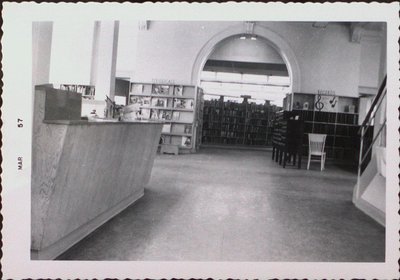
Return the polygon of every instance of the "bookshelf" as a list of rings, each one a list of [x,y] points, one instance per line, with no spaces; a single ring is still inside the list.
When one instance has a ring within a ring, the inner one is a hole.
[[[225,101],[223,95],[217,100],[212,100],[204,101],[203,112],[202,143],[207,144],[247,145],[248,146],[265,146],[270,145],[272,134],[272,118],[275,106],[270,106],[267,102],[263,105],[259,105],[247,102],[247,98],[241,103]]]
[[[304,131],[304,121],[296,118],[296,113],[289,111],[280,111],[276,113],[273,122],[272,145],[273,149],[272,158],[274,160],[284,167],[286,167],[286,163],[293,157],[293,163],[295,166],[297,160],[298,168],[301,168],[301,161],[303,152],[302,150]]]
[[[128,100],[128,104],[136,108],[135,119],[140,120],[156,120],[164,123],[160,140],[160,146],[172,146],[176,147],[176,153],[192,152],[196,152],[196,139],[195,135],[196,115],[196,102],[199,90],[195,86],[185,85],[160,84],[146,83],[131,83]]]
[[[314,133],[327,134],[325,149],[328,158],[348,162],[356,163],[358,154],[360,140],[358,134],[359,127],[358,114],[358,98],[335,96],[301,93],[295,93],[288,99],[292,101],[291,108],[292,114],[298,115],[300,120],[304,121],[303,154],[308,154],[308,133]]]

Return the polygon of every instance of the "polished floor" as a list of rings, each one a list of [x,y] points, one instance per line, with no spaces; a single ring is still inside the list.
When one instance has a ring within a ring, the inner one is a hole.
[[[355,173],[327,164],[326,171],[320,172],[316,162],[310,170],[305,170],[305,162],[301,170],[291,167],[284,169],[271,160],[271,151],[233,150],[206,148],[196,154],[182,155],[158,155],[155,161],[152,176],[143,198],[118,215],[59,257],[63,260],[132,260],[155,261],[255,261],[344,262],[383,262],[385,258],[385,229],[356,208],[351,202],[353,186],[357,182]]]

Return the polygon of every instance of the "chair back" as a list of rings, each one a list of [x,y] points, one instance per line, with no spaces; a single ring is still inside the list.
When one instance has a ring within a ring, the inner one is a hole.
[[[325,142],[327,134],[308,134],[309,140],[309,153],[312,155],[321,155],[324,151]]]

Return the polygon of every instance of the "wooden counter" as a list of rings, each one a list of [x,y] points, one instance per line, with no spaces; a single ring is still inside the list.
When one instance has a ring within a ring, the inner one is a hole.
[[[91,122],[79,120],[77,115],[72,114],[71,120],[58,120],[54,118],[46,120],[45,105],[48,95],[54,93],[45,89],[37,89],[35,96],[35,108],[33,129],[32,154],[32,186],[31,193],[32,211],[31,220],[31,259],[53,259],[101,225],[141,197],[144,193],[144,188],[149,180],[161,132],[162,124],[155,122]]]

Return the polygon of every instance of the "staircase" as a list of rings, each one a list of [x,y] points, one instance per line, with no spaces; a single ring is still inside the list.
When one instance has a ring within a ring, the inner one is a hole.
[[[357,184],[354,188],[353,195],[353,202],[358,208],[385,227],[386,199],[385,200],[386,193],[386,96],[387,92],[386,85],[386,75],[383,81],[360,128],[361,140],[359,159]]]

